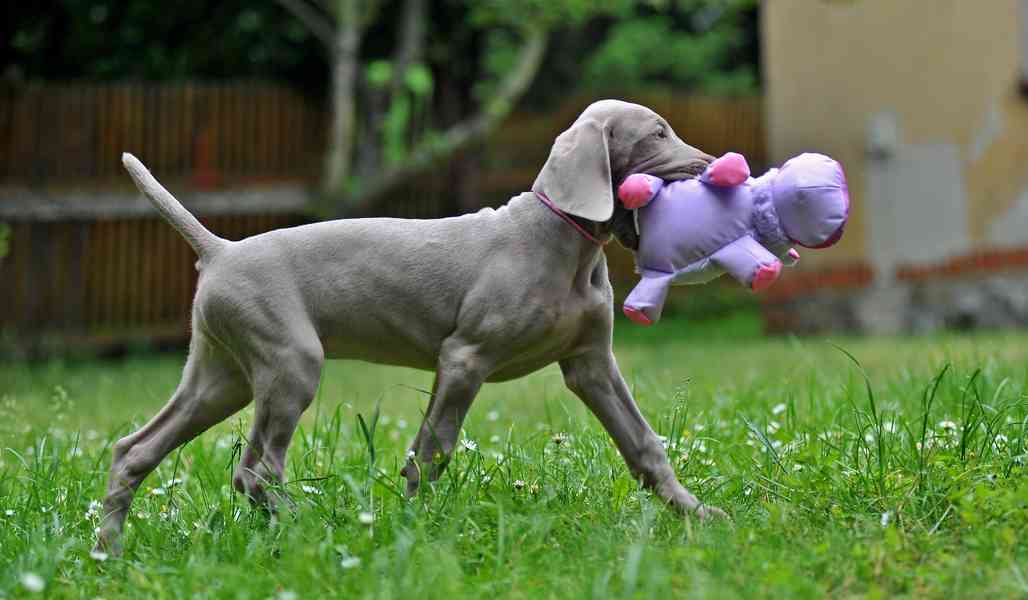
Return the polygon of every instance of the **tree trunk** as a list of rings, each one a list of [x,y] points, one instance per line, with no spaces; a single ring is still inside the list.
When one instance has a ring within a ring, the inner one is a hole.
[[[335,207],[336,214],[342,216],[352,216],[366,213],[376,200],[406,180],[431,166],[438,161],[488,136],[512,110],[514,106],[527,89],[541,65],[547,41],[546,31],[534,29],[528,31],[516,65],[501,82],[493,96],[485,102],[479,112],[464,120],[455,124],[438,136],[419,145],[403,163],[385,171],[373,181],[363,182],[360,190]]]
[[[333,196],[345,191],[353,154],[355,118],[355,90],[358,62],[358,52],[361,36],[361,22],[356,0],[338,0],[338,19],[339,23],[331,53],[331,63],[332,75],[331,96],[332,125],[328,142],[322,182],[322,193],[326,196]]]

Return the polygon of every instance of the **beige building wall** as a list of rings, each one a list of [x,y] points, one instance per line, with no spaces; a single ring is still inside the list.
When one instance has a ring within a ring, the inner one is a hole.
[[[846,169],[853,201],[851,223],[840,245],[824,253],[806,252],[808,266],[871,259],[895,238],[898,264],[909,260],[911,243],[928,244],[924,258],[999,245],[1028,245],[1028,100],[1017,91],[1021,73],[1023,9],[1021,0],[765,0],[762,10],[767,127],[771,161],[778,163],[801,151],[820,151],[838,158]],[[887,147],[891,136],[895,145],[892,156],[869,157],[868,150],[872,138]],[[938,231],[945,240],[933,240],[926,234]],[[921,187],[918,177],[931,184]]]

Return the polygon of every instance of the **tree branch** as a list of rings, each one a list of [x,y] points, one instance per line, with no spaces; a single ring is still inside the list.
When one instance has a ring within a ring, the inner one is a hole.
[[[331,20],[320,13],[303,0],[277,0],[279,4],[295,16],[331,53],[335,45],[335,27]]]
[[[476,114],[452,126],[440,135],[428,139],[415,148],[403,163],[387,170],[374,180],[366,183],[359,192],[343,201],[337,210],[339,214],[352,215],[366,212],[374,201],[406,180],[431,166],[438,161],[489,135],[508,115],[531,83],[541,64],[547,43],[547,34],[545,30],[533,29],[526,32],[526,39],[520,50],[517,63],[501,82],[494,93]]]

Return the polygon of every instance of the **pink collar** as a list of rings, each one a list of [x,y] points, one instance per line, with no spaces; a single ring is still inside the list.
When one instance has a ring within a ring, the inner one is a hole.
[[[605,241],[601,241],[589,232],[563,211],[553,204],[551,200],[543,193],[535,190],[534,192],[538,199],[560,218],[572,226],[584,237],[588,240],[599,246],[604,246],[609,242],[609,238]]]

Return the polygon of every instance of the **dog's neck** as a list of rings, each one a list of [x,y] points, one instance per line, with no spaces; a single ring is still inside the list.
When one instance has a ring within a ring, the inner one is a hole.
[[[507,211],[509,220],[516,226],[520,236],[531,241],[531,245],[539,247],[548,247],[563,254],[578,255],[580,262],[594,263],[595,255],[603,253],[603,245],[593,240],[604,241],[611,239],[612,233],[606,223],[599,223],[563,213],[576,224],[574,226],[556,213],[544,203],[532,192],[526,192],[512,198],[500,211]],[[577,230],[576,225],[589,234],[590,239]]]
[[[603,224],[572,215],[565,212],[559,208],[541,191],[535,191],[534,193],[538,200],[542,203],[556,215],[567,223],[586,239],[596,245],[603,246],[610,241],[611,236],[609,232],[604,230]]]

